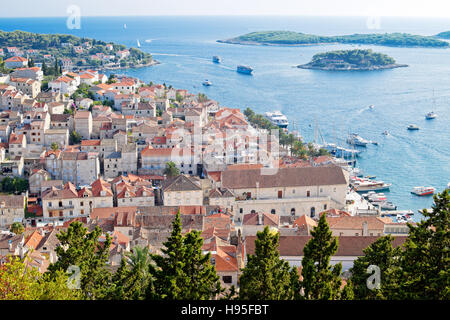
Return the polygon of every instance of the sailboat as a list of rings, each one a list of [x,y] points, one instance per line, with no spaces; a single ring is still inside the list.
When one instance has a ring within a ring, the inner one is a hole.
[[[432,111],[430,112],[428,112],[425,116],[426,120],[431,120],[436,118],[437,116],[437,114]],[[434,89],[433,90],[433,108],[435,108],[436,102],[435,98]]]
[[[127,24],[124,24],[123,27],[125,29],[127,29]]]
[[[139,40],[137,40],[137,45],[139,49],[141,46],[141,44]]]

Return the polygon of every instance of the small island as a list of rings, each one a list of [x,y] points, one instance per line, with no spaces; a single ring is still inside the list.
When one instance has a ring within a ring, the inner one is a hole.
[[[440,40],[431,36],[424,36],[405,33],[364,34],[359,34],[336,36],[323,36],[307,34],[289,31],[263,31],[261,32],[254,32],[233,38],[224,40],[218,40],[218,42],[223,43],[247,45],[286,45],[290,46],[307,45],[316,45],[337,43],[341,44],[372,45],[376,45],[396,47],[422,47],[445,48],[450,46],[448,42]]]
[[[446,39],[450,39],[450,31],[444,31],[446,32],[442,32],[436,35],[437,38]]]
[[[154,65],[159,62],[153,60],[152,55],[144,52],[136,48],[128,48],[124,45],[87,38],[82,38],[71,35],[61,34],[40,34],[21,31],[6,32],[0,30],[0,48],[4,48],[8,55],[19,55],[31,57],[34,63],[48,64],[57,61],[67,69],[75,71],[89,68],[114,69],[136,68]]]
[[[372,50],[361,50],[357,49],[355,50],[343,50],[320,53],[313,56],[312,61],[307,64],[297,66],[298,68],[309,69],[335,71],[365,71],[391,69],[402,67],[408,67],[408,65],[396,63],[395,59],[385,54],[373,52]]]

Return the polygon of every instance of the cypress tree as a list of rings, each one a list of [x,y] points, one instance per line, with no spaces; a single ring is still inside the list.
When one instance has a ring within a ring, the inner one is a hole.
[[[393,248],[392,241],[395,239],[390,235],[379,238],[379,239],[363,250],[364,256],[357,258],[354,262],[353,266],[350,270],[351,274],[351,279],[353,284],[355,297],[357,299],[385,299],[389,296],[388,292],[394,281],[392,271],[395,267],[401,254],[401,247]],[[381,272],[380,277],[380,289],[370,290],[367,286],[367,280],[370,275],[367,270],[370,265],[374,265],[379,267]]]
[[[304,246],[304,256],[302,260],[302,277],[301,286],[305,298],[315,300],[332,300],[339,299],[340,295],[340,287],[342,282],[340,276],[343,264],[339,263],[334,266],[330,266],[330,258],[338,251],[338,238],[332,237],[332,233],[326,220],[326,216],[324,213],[320,218],[318,225],[311,231],[312,239]]]
[[[55,250],[58,257],[58,261],[50,265],[47,272],[50,276],[55,277],[58,271],[66,272],[70,266],[77,266],[80,270],[80,288],[86,299],[103,299],[105,294],[104,290],[107,286],[110,274],[106,266],[109,259],[109,250],[111,243],[111,238],[108,234],[103,244],[98,240],[102,233],[101,229],[97,226],[92,232],[88,232],[81,222],[76,221],[71,223],[67,231],[62,231],[56,236],[60,242],[59,246]]]
[[[278,249],[279,241],[279,233],[271,231],[268,226],[263,231],[257,233],[257,238],[255,241],[255,254],[247,256],[248,263],[243,269],[239,280],[240,284],[239,298],[243,300],[290,300],[298,297],[298,284],[299,278],[296,267],[291,268],[288,263],[280,258]]]
[[[392,290],[392,298],[399,299],[421,299],[444,300],[450,299],[450,260],[449,255],[450,239],[449,228],[450,206],[450,199],[449,190],[443,192],[434,196],[434,204],[431,212],[423,209],[423,216],[426,218],[415,226],[408,224],[410,229],[407,240],[404,245],[404,250],[400,260],[400,267],[398,273],[398,286],[397,290]]]

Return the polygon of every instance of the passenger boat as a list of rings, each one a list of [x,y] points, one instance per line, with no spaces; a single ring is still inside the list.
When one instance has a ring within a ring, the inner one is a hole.
[[[434,194],[436,189],[433,187],[425,187],[422,186],[418,187],[414,187],[411,193],[419,196],[423,196],[432,195]]]
[[[419,127],[418,126],[414,124],[410,124],[407,128],[409,130],[419,130]]]
[[[212,61],[215,63],[221,63],[222,60],[221,57],[217,56],[213,56]]]
[[[251,75],[253,71],[253,68],[252,68],[248,66],[239,65],[237,68],[237,72],[239,73]]]
[[[356,133],[352,133],[347,139],[347,143],[351,144],[352,145],[363,147],[366,147],[369,142],[361,137],[357,134]]]
[[[431,120],[437,118],[437,114],[432,111],[428,113],[427,113],[425,117],[427,120]]]
[[[289,124],[287,117],[284,115],[279,111],[276,111],[272,112],[266,112],[265,114],[265,118],[267,118],[272,124],[281,128],[287,128]]]
[[[209,80],[205,80],[202,84],[204,86],[211,86],[212,84]]]

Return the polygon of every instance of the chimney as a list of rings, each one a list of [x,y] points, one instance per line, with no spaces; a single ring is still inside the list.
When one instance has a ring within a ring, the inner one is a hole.
[[[362,227],[363,227],[362,236],[368,236],[368,222],[366,221],[364,221]]]
[[[257,225],[263,225],[263,215],[260,213],[258,213],[258,216]]]

